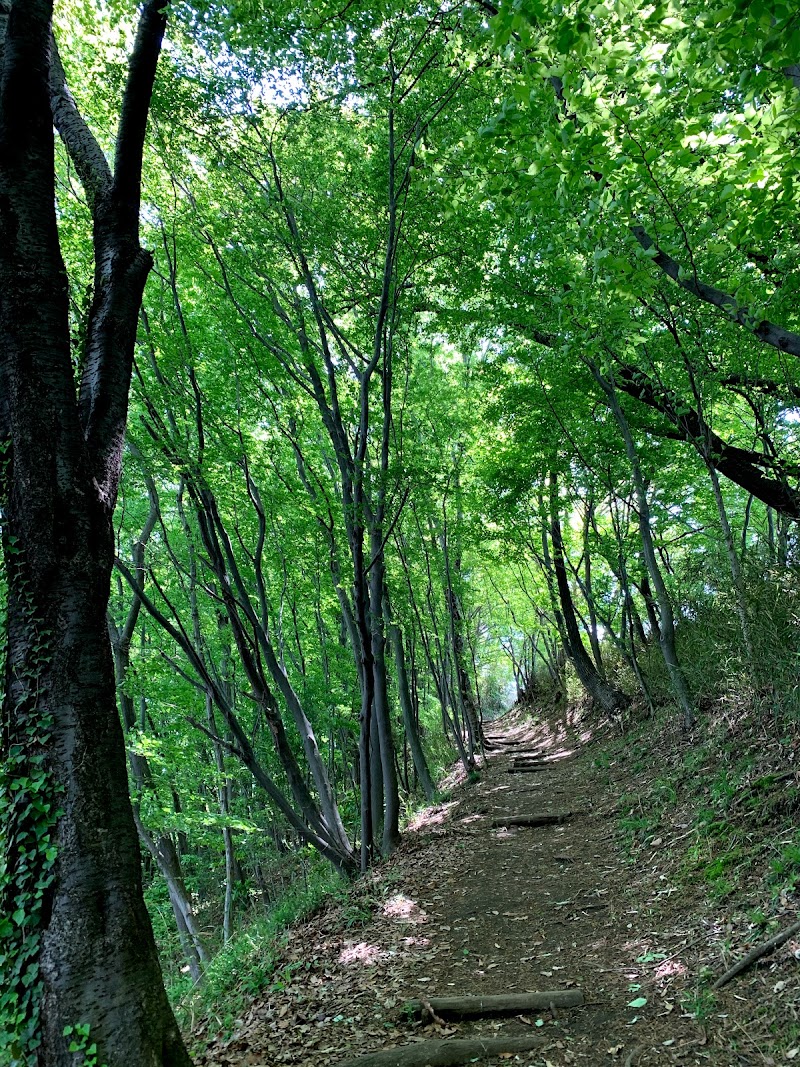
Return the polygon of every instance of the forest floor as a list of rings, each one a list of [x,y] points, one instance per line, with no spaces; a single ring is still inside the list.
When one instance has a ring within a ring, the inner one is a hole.
[[[538,1035],[542,1043],[535,1051],[480,1060],[484,1063],[553,1067],[572,1065],[761,1065],[800,1061],[797,1035],[797,940],[791,942],[712,996],[710,982],[746,951],[729,910],[689,882],[674,878],[661,837],[651,837],[647,856],[634,860],[623,848],[617,825],[620,798],[632,785],[601,771],[581,730],[510,715],[488,729],[491,742],[478,781],[452,780],[447,801],[421,811],[407,828],[401,848],[390,861],[359,882],[345,904],[330,908],[289,931],[273,986],[250,1006],[229,1038],[213,1041],[197,1061],[206,1067],[328,1067],[367,1053],[430,1039]],[[503,1018],[423,1025],[402,1008],[408,998],[576,989],[583,991],[585,1005]],[[534,827],[503,826],[503,819],[534,813],[564,813],[564,823]],[[544,767],[527,773],[508,773],[514,759],[528,753],[544,753]]]

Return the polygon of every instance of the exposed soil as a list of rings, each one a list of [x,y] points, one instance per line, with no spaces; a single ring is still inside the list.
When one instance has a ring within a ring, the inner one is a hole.
[[[212,1067],[295,1065],[325,1067],[368,1052],[430,1038],[539,1034],[541,1049],[481,1062],[550,1067],[579,1064],[601,1065],[708,1064],[724,1066],[791,1062],[800,1052],[784,1041],[766,1038],[758,1021],[765,999],[774,999],[788,1027],[797,1019],[797,944],[794,940],[711,999],[697,990],[702,966],[720,975],[730,962],[720,947],[726,934],[736,943],[735,933],[659,869],[659,839],[650,863],[634,865],[622,854],[616,831],[618,787],[597,771],[580,731],[510,717],[493,727],[479,782],[456,782],[449,801],[425,810],[412,822],[393,861],[360,882],[349,905],[330,909],[289,933],[280,981],[250,1008],[229,1040],[213,1042],[199,1062]],[[406,998],[571,989],[584,992],[585,1006],[502,1019],[423,1025],[402,1011]],[[571,813],[563,823],[533,827],[502,826],[503,818],[536,813]],[[514,758],[543,753],[540,769],[508,774]]]

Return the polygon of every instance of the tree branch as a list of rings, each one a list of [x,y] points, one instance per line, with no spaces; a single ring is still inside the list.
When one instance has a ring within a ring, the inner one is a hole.
[[[123,98],[115,150],[114,173],[114,192],[119,206],[125,213],[124,225],[134,233],[138,233],[143,150],[147,123],[156,71],[166,24],[166,9],[168,0],[148,0],[142,11],[129,64],[128,75]]]
[[[630,231],[644,250],[656,249],[653,262],[682,288],[708,303],[726,312],[733,321],[751,331],[757,339],[779,350],[800,357],[800,334],[785,329],[765,319],[757,322],[747,307],[740,305],[734,296],[692,276],[683,276],[681,265],[661,250],[641,226],[632,226]]]
[[[60,136],[83,184],[89,205],[93,214],[98,200],[110,193],[113,181],[111,171],[103,151],[91,130],[78,109],[74,99],[66,84],[66,77],[55,37],[51,37],[50,98],[54,125]]]
[[[654,386],[652,379],[636,368],[622,363],[615,370],[615,383],[619,389],[667,417],[676,428],[681,439],[691,444],[722,474],[768,505],[794,519],[800,519],[800,494],[787,483],[788,470],[776,460],[754,451],[730,445],[715,433],[700,414],[667,389]],[[779,476],[773,479],[765,476],[760,467],[769,467]]]

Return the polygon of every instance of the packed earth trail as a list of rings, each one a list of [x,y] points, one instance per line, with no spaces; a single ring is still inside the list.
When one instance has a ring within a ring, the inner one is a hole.
[[[602,1065],[709,1064],[721,1066],[785,1062],[773,1059],[726,1007],[747,999],[731,989],[710,1014],[691,1010],[691,991],[697,987],[697,968],[710,939],[707,920],[685,915],[665,877],[637,870],[622,853],[616,836],[617,794],[594,763],[586,734],[563,723],[537,723],[516,713],[491,726],[479,776],[453,783],[447,800],[417,814],[393,860],[362,880],[345,905],[332,908],[290,931],[276,981],[249,1009],[230,1038],[214,1040],[199,1060],[205,1067],[383,1065],[474,1062],[549,1067],[579,1064]],[[473,1001],[462,1013],[452,998],[509,997],[505,1014]],[[532,991],[546,994],[538,1003],[519,999]]]

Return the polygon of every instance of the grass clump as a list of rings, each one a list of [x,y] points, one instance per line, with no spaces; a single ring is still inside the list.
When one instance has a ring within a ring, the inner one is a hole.
[[[800,883],[800,835],[796,835],[794,841],[781,843],[781,850],[776,858],[771,861],[770,868],[769,881],[776,896],[782,893],[794,893]]]

